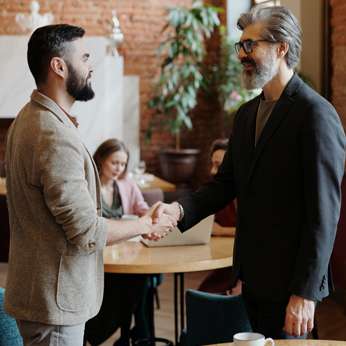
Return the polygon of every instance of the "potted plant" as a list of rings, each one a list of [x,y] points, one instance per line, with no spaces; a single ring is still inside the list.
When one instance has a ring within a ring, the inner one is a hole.
[[[211,36],[214,29],[220,24],[218,16],[219,9],[195,0],[191,8],[181,7],[170,8],[168,12],[168,22],[162,31],[166,34],[164,41],[160,45],[159,52],[162,57],[160,74],[155,86],[154,94],[148,106],[156,111],[146,134],[150,137],[153,129],[158,123],[168,129],[175,137],[175,149],[162,149],[159,155],[162,174],[167,179],[173,182],[178,183],[189,180],[193,174],[197,155],[200,152],[196,149],[181,149],[181,133],[183,129],[192,129],[191,111],[196,105],[198,92],[203,83],[204,78],[202,73],[203,63],[205,56],[205,40]]]

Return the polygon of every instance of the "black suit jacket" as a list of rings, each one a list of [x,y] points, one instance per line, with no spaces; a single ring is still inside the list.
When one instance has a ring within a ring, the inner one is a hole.
[[[345,150],[345,134],[338,116],[333,106],[304,83],[298,76],[294,75],[278,100],[256,146],[254,142],[256,117],[260,96],[242,106],[236,116],[233,134],[222,165],[215,179],[196,192],[179,200],[185,210],[185,216],[179,226],[181,230],[186,230],[198,221],[222,208],[234,198],[238,200],[238,220],[233,262],[234,268],[234,279],[241,277],[251,295],[258,300],[280,301],[293,294],[314,300],[319,300],[328,295],[328,266],[333,246],[340,209],[340,184],[344,172]]]

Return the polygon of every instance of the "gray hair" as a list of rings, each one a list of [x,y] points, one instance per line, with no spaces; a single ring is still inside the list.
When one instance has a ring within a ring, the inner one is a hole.
[[[254,7],[248,12],[241,15],[237,23],[238,28],[243,31],[248,26],[260,22],[264,22],[264,29],[261,36],[265,40],[277,42],[285,42],[290,46],[285,57],[288,68],[294,68],[298,63],[300,57],[302,44],[302,38],[301,40],[302,32],[298,21],[291,11],[285,7],[281,6],[265,7],[260,5]]]

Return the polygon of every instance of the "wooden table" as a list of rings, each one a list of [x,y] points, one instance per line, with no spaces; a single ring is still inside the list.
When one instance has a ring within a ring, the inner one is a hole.
[[[158,177],[154,176],[153,175],[153,180],[148,181],[144,187],[140,187],[141,191],[147,191],[155,188],[159,188],[164,192],[172,192],[176,191],[176,186],[173,184]],[[0,195],[6,195],[6,187],[5,180],[4,178],[0,178]]]
[[[320,340],[275,340],[275,346],[346,346],[346,342],[344,341],[340,341]],[[234,343],[226,343],[222,344],[212,345],[213,346],[234,346]]]
[[[179,334],[178,311],[180,305],[180,331],[185,327],[184,314],[184,273],[222,268],[232,266],[233,245],[234,239],[226,237],[212,237],[210,243],[206,245],[183,246],[157,247],[148,248],[141,243],[130,241],[108,247],[104,251],[104,264],[105,272],[114,273],[141,274],[174,273],[174,291],[175,341],[177,345]],[[178,285],[179,287],[179,296],[178,293]]]
[[[172,192],[176,191],[176,187],[174,184],[164,180],[158,177],[153,175],[153,180],[147,181],[146,185],[144,187],[140,187],[141,191],[146,191],[155,188],[159,188],[164,192]]]

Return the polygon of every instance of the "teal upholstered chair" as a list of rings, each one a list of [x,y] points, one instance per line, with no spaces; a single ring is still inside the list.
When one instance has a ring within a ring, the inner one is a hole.
[[[2,288],[0,288],[0,346],[23,346],[23,342],[18,330],[17,325],[15,320],[7,314],[4,310],[4,296],[5,290]]]
[[[229,296],[214,294],[193,290],[187,290],[186,295],[186,309],[187,327],[181,336],[181,344],[190,346],[203,345],[231,342],[233,341],[233,335],[239,332],[247,332],[251,331],[251,327],[247,315],[244,303],[241,296]]]

